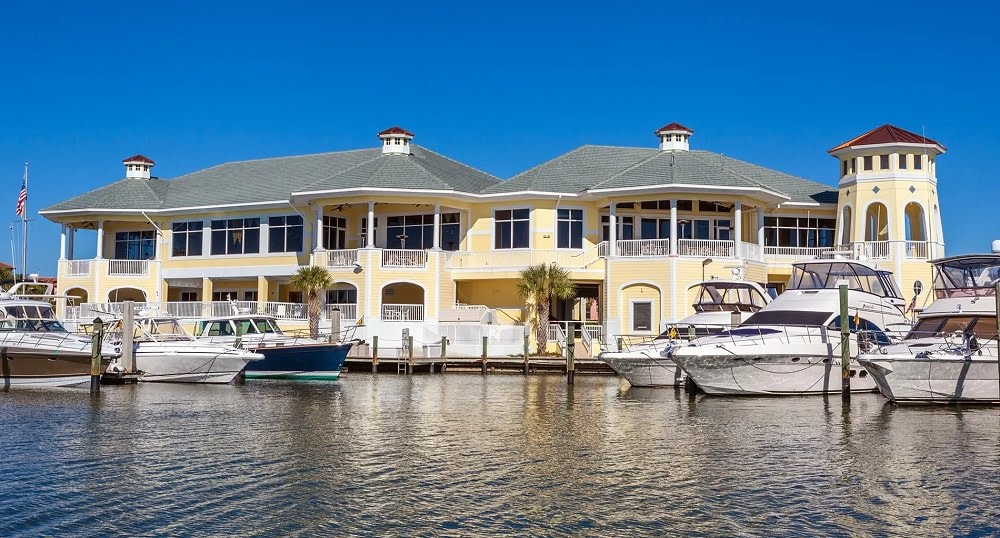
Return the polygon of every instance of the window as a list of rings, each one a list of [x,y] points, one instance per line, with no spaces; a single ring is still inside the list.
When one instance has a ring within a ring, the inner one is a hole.
[[[583,220],[583,211],[580,209],[557,209],[557,248],[582,248]]]
[[[333,250],[346,249],[346,234],[347,228],[346,219],[342,217],[323,216],[323,248],[327,250]]]
[[[360,244],[359,247],[367,247],[367,234],[368,230],[367,221],[367,217],[362,217],[361,222],[359,237]],[[374,217],[373,230],[377,230],[379,223],[378,217]],[[379,243],[376,237],[373,242],[373,246],[378,247]]]
[[[618,215],[616,219],[618,227],[617,240],[630,240],[634,238],[634,218],[631,216],[624,216]],[[610,218],[607,214],[601,217],[601,241],[610,241]]]
[[[870,156],[864,156],[863,159],[863,168],[865,171],[869,171],[873,170],[873,156],[868,155]]]
[[[632,305],[632,330],[637,332],[640,331],[652,331],[652,302],[634,302]]]
[[[889,154],[879,155],[880,161],[880,169],[882,170],[886,170],[890,169],[889,158]]]
[[[803,247],[807,248],[824,247],[832,247],[834,243],[834,235],[836,224],[835,219],[796,217],[765,217],[765,246],[784,247]]]
[[[904,170],[908,168],[908,155],[902,153],[898,155],[898,169]]]
[[[529,248],[529,223],[530,213],[529,209],[514,209],[512,210],[498,210],[494,212],[495,230],[495,248],[499,249],[520,248]]]
[[[172,256],[198,256],[202,255],[203,236],[203,223],[199,221],[174,223],[172,226]]]
[[[920,155],[914,155],[913,164],[913,168],[914,170],[918,170],[922,169],[922,156]]]
[[[114,259],[133,260],[147,260],[152,259],[155,255],[155,230],[143,231],[117,232],[115,236],[115,252]]]
[[[460,234],[461,230],[460,225],[460,214],[456,212],[451,213],[441,213],[441,249],[448,251],[454,251],[458,250],[461,242]]]
[[[844,176],[848,175],[849,167],[849,161],[847,160],[843,160],[842,163],[842,176]]]
[[[194,302],[199,300],[198,292],[186,291],[180,292],[180,301],[185,302]]]
[[[326,304],[357,304],[357,289],[352,287],[348,289],[338,289],[328,290],[326,293]]]
[[[852,158],[850,161],[849,173],[851,174],[855,174],[856,172],[856,159]]]
[[[386,240],[387,248],[406,249],[424,249],[431,248],[433,244],[433,214],[419,215],[390,216],[386,218]]]
[[[303,248],[303,220],[301,216],[297,215],[270,217],[268,221],[269,228],[268,237],[269,235],[268,252],[300,252]]]
[[[224,220],[213,220],[211,224],[211,255],[226,255],[259,253],[260,231],[260,218],[237,218]]]
[[[213,291],[212,296],[212,301],[216,302],[225,301],[236,300],[238,297],[238,292],[235,290],[224,290],[220,291]]]
[[[666,218],[642,218],[640,221],[640,239],[668,239],[670,236],[670,219]]]

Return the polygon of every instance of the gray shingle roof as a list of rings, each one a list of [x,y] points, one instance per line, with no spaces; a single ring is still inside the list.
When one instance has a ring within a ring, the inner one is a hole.
[[[837,193],[830,186],[749,163],[720,154],[702,150],[684,151],[662,151],[658,149],[599,146],[583,146],[561,156],[521,173],[502,183],[487,189],[484,193],[507,193],[525,191],[535,191],[578,194],[593,190],[609,190],[664,185],[697,185],[709,187],[761,188],[787,195],[795,202],[837,203]]]
[[[502,181],[500,179],[420,147],[411,145],[412,155],[383,154],[379,148],[226,163],[168,180],[152,179],[126,179],[45,208],[41,212],[99,209],[165,210],[192,207],[220,206],[288,200],[294,192],[335,190],[360,188],[435,190],[450,190],[463,193],[477,193]]]

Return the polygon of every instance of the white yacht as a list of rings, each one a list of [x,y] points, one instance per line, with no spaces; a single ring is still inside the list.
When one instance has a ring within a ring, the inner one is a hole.
[[[232,382],[251,361],[264,359],[261,354],[216,343],[197,340],[181,326],[177,319],[169,316],[137,316],[133,324],[133,346],[134,364],[140,381],[153,382],[217,383],[223,384]],[[108,330],[108,338],[112,345],[122,345],[122,320],[116,320]],[[116,370],[120,370],[120,365],[111,365]]]
[[[868,369],[883,394],[892,401],[902,403],[960,403],[969,402],[1000,403],[1000,376],[998,372],[998,338],[996,285],[1000,278],[1000,247],[992,254],[954,256],[933,261],[935,272],[933,284],[934,302],[921,312],[916,323],[902,343],[882,347],[859,357],[859,362]]]
[[[850,356],[855,358],[859,352],[858,334],[862,334],[861,348],[889,343],[892,332],[901,332],[908,324],[903,312],[903,299],[890,273],[858,260],[817,260],[795,263],[785,292],[746,320],[736,328],[698,339],[673,349],[670,356],[703,391],[710,394],[749,395],[797,395],[841,392],[842,386],[839,282],[845,281],[848,285]],[[875,383],[864,369],[852,360],[850,371],[851,391],[875,391]]]
[[[68,332],[56,318],[53,307],[49,300],[53,298],[51,283],[15,283],[9,290],[0,294],[0,365],[2,373],[2,384],[0,388],[5,390],[12,387],[48,387],[71,386],[89,382],[91,377],[92,347],[91,337]],[[102,368],[107,366],[116,353],[113,348],[102,348],[101,354]],[[37,287],[42,293],[31,293],[31,287]]]
[[[598,358],[606,363],[633,386],[640,387],[678,386],[684,383],[682,372],[667,355],[673,347],[694,337],[716,333],[732,326],[734,322],[738,323],[747,316],[759,310],[770,301],[770,295],[757,283],[748,281],[712,279],[704,281],[689,287],[689,291],[694,290],[695,301],[693,307],[696,313],[681,320],[650,341],[628,346],[618,351],[599,353]]]

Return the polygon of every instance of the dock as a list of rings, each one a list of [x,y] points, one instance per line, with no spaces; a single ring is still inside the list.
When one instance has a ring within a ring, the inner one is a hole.
[[[344,371],[390,373],[446,373],[513,374],[567,374],[567,360],[563,357],[522,357],[424,357],[403,358],[395,357],[378,357],[377,362],[371,357],[349,356],[345,362]],[[574,371],[578,374],[615,375],[614,371],[605,362],[592,358],[574,358]]]

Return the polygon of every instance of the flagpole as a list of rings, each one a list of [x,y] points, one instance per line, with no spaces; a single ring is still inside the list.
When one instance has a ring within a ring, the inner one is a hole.
[[[28,231],[27,227],[28,215],[27,197],[25,197],[22,213],[21,214],[23,231],[22,246],[22,280],[26,280],[27,274],[26,257],[27,253]],[[25,161],[24,180],[23,185],[26,193],[27,192],[28,180],[28,173],[29,163]]]

